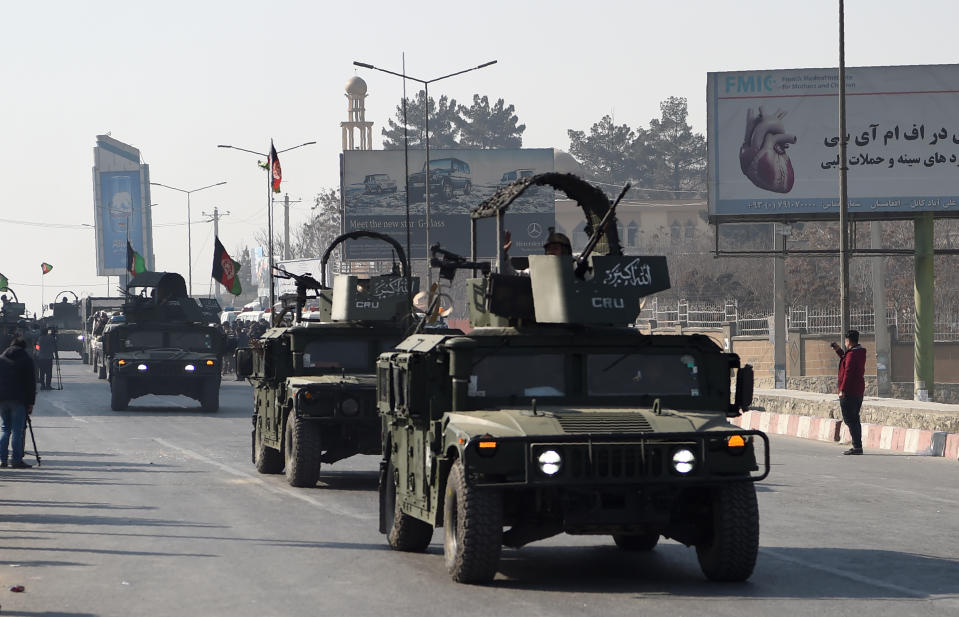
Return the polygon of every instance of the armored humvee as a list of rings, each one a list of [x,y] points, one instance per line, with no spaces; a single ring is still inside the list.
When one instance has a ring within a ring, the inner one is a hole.
[[[26,312],[25,304],[21,303],[12,289],[6,288],[0,300],[0,351],[7,348],[18,332],[25,337],[32,339],[33,335],[24,316]],[[13,296],[13,301],[7,298],[7,292]],[[31,344],[29,351],[32,355],[33,349]]]
[[[252,458],[258,472],[267,474],[284,472],[292,487],[313,487],[319,479],[320,467],[357,454],[379,454],[381,450],[380,424],[375,401],[375,362],[379,353],[393,348],[407,334],[411,295],[417,291],[418,279],[409,277],[409,267],[402,247],[389,236],[360,230],[338,236],[322,255],[320,281],[308,274],[296,275],[277,268],[281,277],[295,279],[297,295],[284,298],[284,312],[273,317],[272,327],[259,338],[251,340],[251,348],[237,350],[237,375],[248,378],[254,386]],[[333,250],[344,241],[368,237],[390,243],[398,256],[402,270],[370,278],[337,274],[332,289],[326,286],[326,265]],[[308,301],[319,309],[307,316],[302,312]],[[280,326],[287,313],[293,313],[291,326]]]
[[[383,421],[384,446],[380,480],[380,529],[394,550],[425,551],[436,527],[444,527],[445,564],[455,582],[483,583],[493,579],[503,546],[516,548],[558,534],[608,534],[622,550],[653,550],[661,535],[695,547],[701,568],[709,579],[739,581],[751,576],[759,542],[758,511],[754,483],[769,473],[768,440],[762,432],[739,429],[726,420],[750,405],[753,371],[704,335],[650,335],[632,327],[644,296],[670,287],[665,257],[622,256],[609,200],[602,192],[571,175],[550,173],[520,180],[500,190],[472,212],[474,248],[477,218],[497,217],[497,236],[502,237],[504,211],[528,186],[545,185],[565,192],[587,212],[592,253],[580,256],[533,255],[528,258],[528,276],[498,273],[486,263],[486,274],[466,281],[471,320],[476,327],[468,336],[416,334],[378,360],[378,405]],[[472,262],[438,249],[432,263],[448,276],[457,269],[481,269],[473,249]],[[732,370],[738,370],[734,398],[730,382]]]
[[[56,296],[54,302],[50,304],[51,314],[41,319],[41,328],[53,328],[57,338],[57,352],[74,351],[83,357],[84,341],[79,299],[75,292],[69,291],[61,291]],[[73,301],[65,294],[73,294]]]
[[[130,400],[147,394],[170,395],[184,395],[199,401],[203,411],[218,411],[222,360],[223,336],[209,310],[188,295],[183,277],[177,273],[163,272],[145,272],[131,278],[127,285],[128,294],[122,309],[125,320],[110,324],[103,332],[101,342],[111,390],[111,407],[115,412],[127,409]],[[131,291],[142,288],[142,295],[136,295]]]

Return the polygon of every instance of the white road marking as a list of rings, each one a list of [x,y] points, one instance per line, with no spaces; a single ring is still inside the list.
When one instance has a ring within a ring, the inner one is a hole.
[[[66,403],[59,401],[50,401],[50,404],[56,408],[64,412],[77,422],[88,423],[86,419],[76,415],[68,409]]]
[[[845,570],[798,558],[784,555],[778,551],[760,548],[760,552],[771,557],[806,567],[868,585],[886,589],[902,594],[918,598],[928,598],[934,594],[887,582]]]
[[[194,451],[178,446],[160,438],[154,438],[155,442],[163,446],[180,452],[191,458],[206,463],[242,480],[247,484],[254,484],[274,493],[293,497],[335,515],[346,516],[361,520],[374,520],[377,516],[337,506],[333,504],[320,501],[304,493],[302,488],[298,490],[291,487],[278,486],[268,482],[256,475],[237,469],[228,465],[212,459]]]

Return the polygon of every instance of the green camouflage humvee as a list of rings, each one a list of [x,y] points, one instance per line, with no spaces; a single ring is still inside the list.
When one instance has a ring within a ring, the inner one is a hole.
[[[416,334],[378,361],[378,404],[383,423],[384,444],[380,486],[380,530],[395,550],[425,551],[436,527],[442,527],[446,565],[454,581],[483,583],[493,579],[503,546],[516,548],[558,534],[608,534],[622,550],[651,551],[662,535],[695,547],[703,571],[709,579],[739,581],[751,576],[759,543],[758,511],[754,482],[768,475],[768,439],[759,431],[740,430],[726,420],[750,405],[753,371],[704,335],[647,335],[632,326],[643,296],[669,287],[665,257],[622,256],[610,211],[613,207],[602,192],[572,176],[552,173],[523,179],[499,191],[471,214],[476,219],[496,215],[498,232],[508,204],[530,185],[548,185],[564,191],[585,209],[593,236],[596,252],[577,262],[572,256],[530,255],[527,276],[491,272],[490,264],[475,263],[438,249],[434,263],[443,272],[465,269],[486,273],[467,282],[473,330],[469,335]],[[729,379],[738,368],[735,398]]]
[[[292,325],[282,327],[283,314],[274,317],[273,326],[258,339],[251,340],[251,347],[237,351],[237,375],[248,378],[254,386],[253,449],[252,460],[259,472],[267,474],[285,472],[288,482],[295,487],[312,487],[317,483],[322,463],[329,464],[357,454],[377,454],[381,452],[380,423],[376,408],[375,360],[381,352],[392,349],[407,334],[411,294],[417,290],[418,279],[409,277],[408,263],[401,246],[390,237],[373,232],[357,231],[339,236],[326,251],[321,262],[321,280],[280,270],[280,276],[295,279],[297,296],[287,298],[284,313],[293,312]],[[371,238],[389,242],[398,255],[402,271],[363,279],[352,275],[336,275],[332,289],[325,286],[327,260],[335,247],[346,239]],[[317,302],[319,310],[307,317],[302,314],[311,292],[310,302]]]

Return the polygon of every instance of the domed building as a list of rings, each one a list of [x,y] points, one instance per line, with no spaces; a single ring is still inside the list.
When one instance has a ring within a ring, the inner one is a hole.
[[[365,99],[367,95],[367,83],[360,77],[355,75],[348,80],[345,86],[346,96],[348,100],[348,121],[341,122],[342,138],[342,150],[372,150],[372,129],[373,123],[365,120]],[[359,133],[359,144],[355,139],[357,129]]]

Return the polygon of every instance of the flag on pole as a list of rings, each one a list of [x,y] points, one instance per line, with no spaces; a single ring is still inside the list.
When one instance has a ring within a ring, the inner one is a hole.
[[[7,277],[0,273],[0,292],[9,290],[8,289],[8,281]]]
[[[229,255],[217,237],[215,237],[215,246],[212,273],[212,277],[226,288],[232,295],[240,295],[242,290],[238,275],[241,264],[233,260]]]
[[[272,140],[271,141],[270,159],[272,174],[272,187],[274,192],[279,193],[282,176],[281,166],[274,146]]]
[[[133,248],[129,241],[127,243],[127,270],[130,272],[131,276],[135,276],[144,272],[147,270],[144,258],[137,252]]]
[[[52,271],[53,267],[51,264],[44,262],[41,263],[42,274],[44,275]]]

